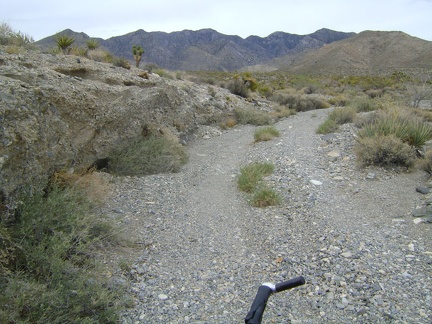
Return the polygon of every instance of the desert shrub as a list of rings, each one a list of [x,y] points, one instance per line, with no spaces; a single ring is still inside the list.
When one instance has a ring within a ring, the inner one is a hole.
[[[428,150],[422,158],[417,161],[417,162],[419,169],[423,170],[424,171],[430,176],[432,176],[432,150]]]
[[[114,59],[114,56],[109,52],[99,49],[94,49],[96,50],[91,50],[87,52],[87,57],[90,59],[98,62],[113,63]]]
[[[277,105],[271,113],[271,115],[275,117],[276,118],[283,118],[291,116],[296,114],[296,111],[285,106]]]
[[[252,206],[261,208],[278,205],[281,201],[281,197],[280,196],[274,189],[266,187],[267,186],[262,186],[254,192],[252,196],[251,201]]]
[[[268,98],[272,96],[273,95],[273,91],[269,86],[265,85],[260,85],[259,87],[258,85],[257,91],[260,95],[265,97]]]
[[[114,152],[110,158],[109,166],[110,172],[120,175],[142,175],[172,172],[178,172],[181,166],[185,164],[188,160],[186,149],[175,139],[165,135],[151,134],[149,136],[140,138],[133,142],[127,147],[121,150]]]
[[[246,87],[253,92],[255,92],[257,89],[259,85],[257,80],[254,78],[250,72],[244,72],[242,75],[242,80]]]
[[[263,177],[272,173],[274,169],[273,164],[267,163],[255,162],[245,166],[240,169],[240,175],[238,176],[237,183],[240,190],[249,193],[253,192],[261,181]]]
[[[367,97],[357,97],[349,102],[349,107],[353,107],[357,112],[367,112],[376,110],[378,107],[377,101],[374,100]]]
[[[381,89],[370,89],[366,91],[365,92],[368,97],[373,99],[374,98],[381,97],[383,94],[383,90]]]
[[[239,124],[249,124],[256,125],[258,126],[271,124],[272,120],[270,114],[266,112],[254,109],[239,109],[239,108],[235,110],[235,112],[236,118]]]
[[[129,62],[125,59],[124,58],[114,57],[112,62],[114,66],[120,67],[125,69],[130,70],[131,67]]]
[[[271,100],[299,112],[302,111],[306,111],[318,109],[328,108],[329,104],[321,99],[317,97],[312,97],[296,95],[289,95],[277,94],[279,95],[271,96]]]
[[[432,98],[432,89],[431,85],[426,82],[424,82],[420,84],[412,83],[406,86],[406,88],[408,95],[407,101],[408,101],[410,106],[417,108],[420,106],[420,102],[423,100]]]
[[[27,189],[19,199],[19,203],[15,218],[11,220],[0,219],[1,244],[6,241],[6,249],[2,251],[0,260],[4,258],[4,253],[8,254],[6,259],[14,261],[10,264],[2,262],[1,266],[7,269],[8,273],[3,273],[0,283],[2,290],[0,297],[0,322],[21,323],[98,322],[116,322],[119,310],[125,306],[125,289],[108,290],[106,280],[95,270],[96,265],[95,258],[96,248],[112,241],[116,231],[112,226],[92,214],[92,205],[85,193],[75,188],[68,187],[62,188],[53,184],[48,191],[35,193]]]
[[[348,107],[336,107],[329,113],[328,118],[333,120],[338,124],[340,125],[352,122],[356,115],[356,112],[354,108]]]
[[[328,99],[328,103],[332,105],[339,106],[346,106],[349,100],[345,95],[339,94],[340,95],[333,96]]]
[[[363,165],[367,165],[390,166],[394,165],[399,166],[410,167],[414,164],[416,156],[415,151],[411,146],[404,142],[396,136],[392,134],[387,135],[376,135],[372,137],[364,137],[358,139],[355,145],[355,152],[359,163]]]
[[[316,131],[317,134],[326,134],[335,132],[339,130],[339,126],[333,119],[327,118],[324,122],[319,125]]]
[[[393,135],[409,145],[419,148],[425,144],[428,140],[432,139],[432,125],[428,122],[424,121],[413,114],[402,109],[391,111],[381,111],[375,115],[375,117],[372,122],[364,125],[357,133],[360,138]]]
[[[23,46],[33,43],[34,41],[32,37],[26,34],[24,34],[19,31],[15,31],[12,27],[5,23],[1,23],[0,26],[0,45],[4,45]]]
[[[257,129],[254,133],[254,138],[255,142],[264,141],[268,141],[280,135],[280,132],[273,126],[268,126],[266,127],[261,127]]]
[[[87,55],[87,49],[81,47],[75,46],[74,46],[70,48],[68,54],[77,56],[86,57]]]
[[[227,86],[227,89],[233,94],[240,96],[244,98],[248,98],[249,96],[249,89],[243,80],[239,79],[240,78],[235,78],[235,79],[229,82]]]

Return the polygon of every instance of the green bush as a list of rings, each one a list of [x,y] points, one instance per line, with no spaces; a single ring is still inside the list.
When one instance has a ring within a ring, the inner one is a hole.
[[[398,166],[410,167],[414,164],[416,156],[413,148],[391,133],[390,135],[377,135],[370,137],[359,138],[355,145],[355,150],[358,162],[364,165],[393,166],[393,165]]]
[[[83,193],[72,188],[61,189],[53,185],[46,193],[31,194],[29,190],[22,198],[15,219],[6,221],[2,219],[0,225],[0,235],[7,248],[1,252],[2,268],[6,269],[0,279],[0,323],[25,323],[96,322],[117,322],[119,310],[125,306],[125,289],[109,290],[105,279],[94,269],[96,265],[95,259],[96,247],[115,235],[112,228],[105,225],[100,229],[101,221],[91,214],[92,205]],[[14,261],[11,263],[4,262],[5,259]],[[6,259],[4,253],[8,253]]]
[[[186,149],[173,138],[163,135],[151,134],[150,136],[138,139],[129,146],[123,150],[114,152],[110,158],[109,168],[112,173],[120,175],[144,175],[171,172],[178,172],[181,166],[185,164],[188,160]]]
[[[254,133],[254,138],[255,142],[264,141],[268,141],[280,135],[279,131],[273,126],[268,126],[266,127],[261,127],[257,129]]]
[[[240,174],[237,180],[237,183],[240,190],[245,192],[250,193],[255,190],[255,189],[262,179],[263,177],[272,173],[275,167],[270,163],[263,163],[255,162],[241,168],[240,170]]]
[[[239,124],[250,124],[258,126],[271,124],[272,120],[270,114],[266,112],[254,109],[239,109],[239,108],[235,110],[235,112],[236,118]]]

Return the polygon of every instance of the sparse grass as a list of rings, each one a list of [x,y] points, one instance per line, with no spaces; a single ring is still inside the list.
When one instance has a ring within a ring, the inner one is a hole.
[[[60,187],[54,184],[47,193],[24,191],[16,215],[13,219],[0,218],[0,231],[2,252],[0,256],[0,284],[2,292],[0,296],[0,323],[58,323],[63,322],[78,323],[87,323],[94,322],[113,323],[118,320],[118,312],[126,306],[125,288],[108,289],[107,279],[100,275],[95,257],[98,247],[118,243],[115,229],[111,224],[92,215],[92,203],[86,193],[72,187]]]
[[[251,201],[252,206],[262,208],[270,206],[274,206],[280,204],[281,200],[281,199],[278,193],[272,189],[264,186],[255,191],[252,196]]]
[[[336,132],[339,130],[339,125],[333,120],[329,118],[327,118],[324,122],[319,125],[316,131],[317,134],[327,134],[331,133]]]
[[[268,141],[280,135],[280,132],[273,126],[268,126],[264,127],[259,127],[254,133],[254,138],[255,142],[264,141]]]
[[[185,164],[188,160],[186,149],[175,139],[166,135],[151,134],[148,136],[137,140],[128,147],[120,151],[114,152],[110,159],[110,172],[120,175],[142,175],[162,173],[173,172],[178,172],[181,166]]]
[[[236,118],[239,124],[250,124],[258,126],[271,124],[272,120],[270,114],[266,112],[254,109],[237,109],[235,110]]]
[[[242,191],[249,193],[253,192],[260,182],[264,176],[271,174],[273,172],[274,168],[273,164],[269,163],[262,163],[256,162],[245,166],[240,169],[240,174],[237,181],[239,189]]]
[[[262,183],[263,178],[273,172],[274,168],[273,164],[269,163],[264,163],[256,162],[245,166],[241,168],[240,172],[241,172],[237,180],[237,183],[240,190],[252,195],[250,201],[253,206],[258,207],[264,207],[276,205],[280,203],[281,199],[279,195],[273,189],[269,188]]]
[[[353,122],[356,115],[355,109],[350,107],[335,107],[329,114],[327,118],[324,122],[320,124],[316,131],[317,134],[326,134],[338,131],[340,125],[347,123]]]

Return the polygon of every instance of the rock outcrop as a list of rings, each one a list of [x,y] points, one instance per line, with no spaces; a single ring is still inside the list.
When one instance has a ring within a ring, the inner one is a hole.
[[[220,88],[179,80],[170,80],[151,73],[145,79],[142,70],[134,68],[128,70],[105,63],[100,63],[87,59],[73,56],[44,54],[37,51],[23,51],[18,54],[8,54],[5,48],[0,47],[0,190],[6,195],[23,185],[30,184],[36,185],[45,183],[52,173],[61,170],[70,170],[89,166],[97,160],[107,158],[113,150],[120,149],[139,136],[149,127],[159,127],[186,141],[199,125],[207,124],[222,116],[230,114],[235,107],[246,107],[252,104]]]

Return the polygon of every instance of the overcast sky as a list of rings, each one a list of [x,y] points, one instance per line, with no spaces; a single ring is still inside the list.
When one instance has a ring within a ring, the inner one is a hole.
[[[123,1],[107,0],[63,0],[0,0],[0,22],[9,24],[14,30],[22,32],[38,40],[69,28],[77,32],[83,32],[92,37],[110,38],[138,30],[172,32],[186,29],[195,30],[211,28],[228,35],[238,35],[244,38],[250,35],[265,37],[276,31],[305,35],[322,28],[346,32],[360,32],[366,30],[401,31],[417,37],[432,41],[432,0],[200,0],[127,0]]]

